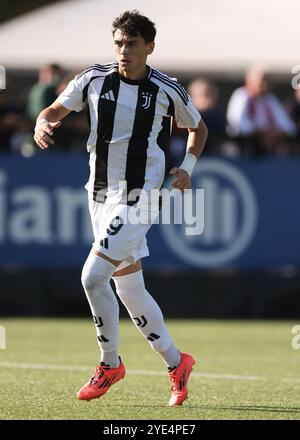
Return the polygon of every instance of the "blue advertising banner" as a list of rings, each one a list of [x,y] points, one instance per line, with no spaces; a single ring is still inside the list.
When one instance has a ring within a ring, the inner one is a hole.
[[[193,235],[186,235],[187,225],[154,223],[147,236],[151,256],[143,260],[144,269],[150,270],[187,269],[193,270],[229,268],[246,269],[266,269],[289,265],[300,266],[300,235],[298,231],[300,222],[299,190],[300,184],[300,159],[231,160],[220,158],[202,158],[193,173],[193,187],[204,189],[204,231]],[[47,152],[29,159],[13,156],[0,156],[0,266],[49,267],[76,267],[82,265],[88,253],[93,240],[87,204],[87,192],[83,188],[88,176],[88,157],[84,154],[61,155]],[[170,184],[167,178],[166,187]]]

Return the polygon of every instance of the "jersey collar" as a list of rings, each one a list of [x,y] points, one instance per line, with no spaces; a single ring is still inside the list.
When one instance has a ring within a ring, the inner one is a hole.
[[[126,78],[123,76],[118,72],[120,80],[128,84],[134,85],[138,85],[142,84],[150,78],[152,73],[152,69],[151,67],[147,65],[148,71],[148,73],[146,77],[140,80],[133,80]]]

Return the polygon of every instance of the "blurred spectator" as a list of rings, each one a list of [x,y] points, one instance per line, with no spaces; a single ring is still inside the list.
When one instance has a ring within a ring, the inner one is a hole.
[[[40,68],[39,73],[38,82],[34,84],[29,93],[26,112],[28,117],[34,122],[42,109],[49,106],[56,98],[56,88],[61,78],[62,74],[62,69],[59,65],[55,64],[49,64]]]
[[[20,154],[25,157],[29,157],[35,154],[38,150],[33,139],[33,131],[36,119],[41,110],[52,103],[56,98],[56,87],[62,75],[62,69],[59,65],[53,64],[49,64],[39,69],[38,82],[32,86],[29,92],[25,110],[21,116],[17,119],[15,129],[13,134],[11,137],[10,149],[14,152]]]
[[[53,151],[61,150],[59,151],[86,151],[85,146],[90,132],[86,112],[71,112],[68,117],[64,119],[62,125],[56,130],[53,138],[55,142]],[[55,91],[55,99],[66,87],[70,81],[74,78],[75,74],[70,72],[69,74],[65,75],[57,85]]]
[[[294,143],[293,144],[293,153],[300,154],[300,84],[299,87],[295,90],[294,95],[291,99],[287,101],[287,110],[291,118],[294,122],[296,126],[297,131]]]
[[[269,79],[263,69],[255,67],[247,73],[244,87],[237,88],[232,95],[228,106],[227,115],[228,124],[227,128],[228,136],[225,129],[226,121],[225,115],[219,102],[219,92],[215,84],[206,78],[196,78],[188,85],[188,91],[194,104],[201,114],[209,130],[208,140],[203,154],[224,154],[232,156],[236,156],[242,153],[250,155],[260,155],[267,154],[284,155],[290,152],[300,155],[300,88],[296,89],[294,94],[286,103],[286,110],[278,99],[270,91]],[[39,69],[39,81],[31,88],[27,99],[28,89],[24,88],[24,99],[19,95],[14,97],[13,104],[8,95],[9,89],[0,91],[0,152],[13,152],[27,157],[40,152],[33,140],[33,132],[36,116],[42,108],[52,103],[74,76],[74,72],[62,77],[63,69],[55,64],[49,64]],[[55,145],[48,151],[80,151],[85,152],[85,146],[89,131],[86,114],[82,112],[78,113],[72,112],[70,116],[64,120],[62,125],[54,134]],[[165,150],[167,164],[166,171],[175,166],[184,158],[186,147],[187,131],[176,126],[174,120],[170,145],[166,144]]]
[[[203,153],[205,155],[220,154],[222,150],[222,146],[226,137],[226,120],[225,115],[218,103],[218,99],[219,95],[217,87],[209,80],[205,78],[197,78],[191,81],[187,89],[190,96],[195,106],[201,114],[203,119],[207,126],[208,130],[208,138]],[[176,166],[185,154],[187,137],[188,133],[186,129],[177,128],[176,121],[173,121],[173,126],[170,147],[170,156],[169,158],[171,167]]]
[[[69,74],[62,77],[62,68],[55,64],[50,64],[42,67],[39,71],[39,80],[31,89],[28,96],[26,111],[27,119],[20,121],[18,128],[13,136],[12,149],[24,156],[30,156],[39,152],[39,150],[36,146],[33,137],[32,131],[37,117],[42,109],[52,104],[74,76],[74,74]],[[68,118],[64,120],[62,125],[55,133],[54,138],[55,144],[49,151],[58,152],[56,151],[84,150],[84,146],[88,135],[88,126],[85,115],[81,113],[72,112]]]
[[[13,106],[10,102],[7,95],[5,90],[0,90],[0,152],[9,152],[11,148],[11,140],[12,136],[16,129],[18,117],[18,111]]]
[[[210,80],[203,78],[198,78],[191,82],[188,87],[188,91],[195,106],[199,111],[208,129],[208,138],[203,154],[219,154],[221,150],[221,142],[224,141],[226,133],[226,120],[225,115],[218,103],[219,95],[217,87]]]
[[[295,125],[280,102],[274,95],[270,93],[270,83],[265,71],[259,67],[253,67],[246,73],[245,85],[234,91],[230,99],[227,110],[228,134],[236,138],[241,142],[242,148],[244,153],[252,155],[262,155],[272,153],[276,155],[284,155],[288,153],[289,147],[287,140],[287,136],[292,136],[296,134],[296,129]]]

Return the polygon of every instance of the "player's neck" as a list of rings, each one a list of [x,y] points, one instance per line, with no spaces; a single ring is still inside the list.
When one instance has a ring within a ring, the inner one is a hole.
[[[137,81],[145,79],[148,76],[149,68],[146,64],[145,66],[143,66],[139,69],[134,70],[136,71],[130,71],[122,69],[120,65],[119,67],[119,73],[125,78],[131,80]]]

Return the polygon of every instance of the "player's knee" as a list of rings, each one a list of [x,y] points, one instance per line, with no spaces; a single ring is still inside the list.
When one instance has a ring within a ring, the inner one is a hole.
[[[99,278],[96,273],[92,272],[91,271],[84,268],[83,268],[81,276],[81,280],[83,287],[85,291],[91,291],[95,289],[95,288],[99,283]]]
[[[87,261],[83,268],[81,276],[81,281],[83,286],[85,290],[89,292],[94,290],[96,289],[100,290],[102,286],[106,286],[109,284],[110,278],[108,274],[104,271],[101,271],[101,268],[98,264],[98,267],[93,267],[87,259]]]

